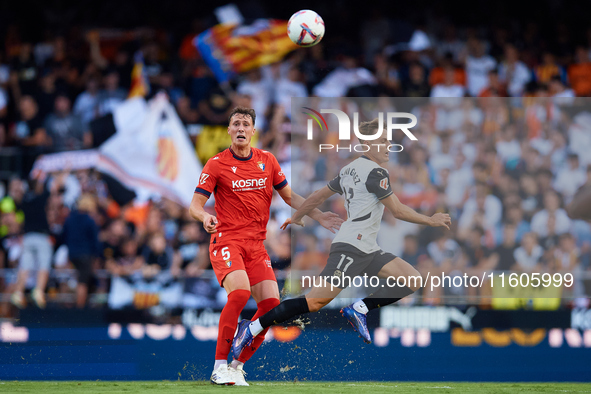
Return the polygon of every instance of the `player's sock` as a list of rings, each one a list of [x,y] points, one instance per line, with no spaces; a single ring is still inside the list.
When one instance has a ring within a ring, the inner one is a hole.
[[[227,359],[221,360],[217,360],[216,358],[214,365],[214,369],[212,370],[216,371],[219,367],[223,365],[227,365]]]
[[[231,364],[231,367],[235,369],[239,368],[237,367],[239,366],[243,366],[244,364],[244,362],[239,361],[235,359],[234,359]]]
[[[249,328],[251,332],[255,337],[264,330],[266,329],[264,328],[263,328],[260,322],[260,319],[256,319],[250,323]]]
[[[250,297],[250,291],[242,289],[238,289],[229,293],[227,302],[221,313],[219,323],[219,328],[215,360],[227,360],[229,354],[236,329],[239,316]]]
[[[355,310],[356,311],[363,314],[367,314],[369,310],[367,306],[364,302],[363,300],[357,300],[352,306]]]
[[[377,291],[369,296],[363,299],[362,301],[366,306],[368,311],[388,305],[392,304],[409,295],[415,292],[406,286],[402,288],[398,287],[394,288],[386,287],[381,288]]]
[[[264,329],[274,325],[279,324],[291,318],[305,313],[309,313],[309,307],[306,298],[302,297],[284,301],[267,313],[262,316],[257,320],[261,329],[255,325],[255,322],[251,323],[251,333],[256,336],[259,333]],[[254,334],[256,330],[258,333]]]
[[[259,334],[255,337],[251,346],[245,347],[239,356],[238,360],[243,363],[249,360],[250,358],[257,350],[263,342],[268,329],[268,328],[261,330]],[[258,318],[271,310],[280,304],[280,301],[276,298],[270,298],[263,300],[257,304],[257,311],[251,320],[258,320]]]

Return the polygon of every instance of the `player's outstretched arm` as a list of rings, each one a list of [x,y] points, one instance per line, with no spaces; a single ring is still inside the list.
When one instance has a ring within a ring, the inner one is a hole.
[[[208,199],[207,197],[203,195],[198,193],[194,193],[192,201],[189,210],[191,216],[195,219],[203,223],[203,225],[206,231],[211,234],[217,232],[216,228],[218,222],[215,216],[210,214],[204,210],[204,206]]]
[[[411,208],[401,203],[399,199],[393,194],[389,196],[381,200],[381,201],[390,212],[398,219],[409,222],[424,225],[428,225],[434,227],[446,227],[449,231],[449,227],[451,224],[451,219],[449,214],[441,213],[437,213],[430,217],[425,215],[420,214]]]
[[[298,211],[281,226],[282,230],[286,228],[288,224],[304,225],[302,219],[306,215],[319,222],[324,227],[334,233],[339,229],[343,220],[337,214],[330,212],[323,212],[316,208],[335,193],[327,187],[315,191],[306,199],[291,190],[289,186],[280,190],[279,193],[286,203]]]

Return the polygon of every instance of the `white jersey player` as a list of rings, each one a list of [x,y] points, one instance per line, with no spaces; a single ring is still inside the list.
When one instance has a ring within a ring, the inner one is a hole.
[[[383,136],[368,143],[360,139],[360,143],[370,145],[369,151],[340,170],[339,175],[329,182],[327,186],[311,194],[290,219],[283,224],[282,229],[291,224],[303,225],[302,219],[308,213],[336,193],[343,194],[348,216],[333,241],[327,263],[320,276],[320,280],[312,283],[325,283],[324,286],[315,287],[303,298],[290,299],[285,301],[253,322],[245,320],[240,323],[233,345],[234,355],[239,354],[245,346],[252,342],[253,338],[269,326],[280,323],[300,314],[317,311],[334,299],[342,289],[351,284],[354,277],[363,274],[383,278],[404,276],[408,285],[404,288],[383,286],[371,295],[341,310],[342,314],[347,318],[365,342],[370,343],[371,339],[366,323],[366,312],[395,302],[417,290],[420,286],[419,273],[410,264],[393,254],[382,251],[377,244],[376,239],[385,206],[398,219],[414,223],[436,227],[441,226],[449,229],[452,220],[448,214],[438,213],[430,217],[418,213],[409,207],[402,204],[391,190],[388,171],[380,165],[389,160],[389,153],[385,146],[390,142]],[[375,135],[379,125],[377,119],[360,124],[359,131],[364,135]]]

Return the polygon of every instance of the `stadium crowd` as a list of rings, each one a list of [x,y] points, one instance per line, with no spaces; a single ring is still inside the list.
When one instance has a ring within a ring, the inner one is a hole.
[[[332,25],[324,41],[314,47],[294,51],[281,62],[245,73],[232,82],[232,91],[221,88],[191,42],[209,24],[207,17],[194,21],[192,29],[172,37],[155,28],[120,31],[74,27],[61,33],[49,30],[32,38],[15,23],[0,30],[0,171],[3,183],[0,192],[0,268],[20,268],[20,273],[0,276],[0,293],[11,294],[13,304],[24,306],[23,290],[34,287],[31,297],[41,307],[61,293],[75,294],[78,307],[87,304],[87,292],[108,293],[109,278],[94,275],[99,269],[120,277],[138,272],[146,278],[167,270],[174,276],[200,276],[209,266],[207,250],[208,238],[201,225],[192,220],[185,209],[166,199],[122,206],[116,203],[100,174],[92,170],[28,175],[39,154],[94,147],[90,122],[110,112],[128,97],[135,52],[141,49],[151,89],[149,97],[165,90],[196,145],[200,137],[189,131],[200,125],[227,125],[227,115],[235,105],[251,106],[257,111],[258,146],[274,153],[283,166],[297,168],[298,183],[322,187],[348,159],[337,155],[319,155],[292,142],[290,97],[369,97],[432,98],[408,109],[418,114],[418,142],[406,143],[403,153],[393,154],[388,166],[394,191],[404,203],[426,214],[449,210],[455,223],[452,231],[440,231],[399,222],[386,212],[377,243],[424,271],[477,272],[496,270],[591,273],[591,230],[588,223],[570,220],[564,209],[581,186],[591,186],[591,123],[588,100],[580,98],[591,95],[591,30],[578,42],[564,22],[543,29],[553,33],[549,39],[536,23],[491,26],[487,29],[464,28],[451,23],[417,24],[404,34],[393,28],[393,20],[373,9],[356,32],[357,49],[345,44],[349,33],[344,26]],[[290,210],[278,202],[273,204],[267,246],[276,269],[315,269],[325,264],[331,235],[312,226],[295,238],[295,259],[291,262],[290,235],[277,229]],[[34,284],[27,281],[25,273],[34,259],[44,262]],[[70,267],[78,269],[78,280],[46,274]],[[591,292],[580,280],[569,295],[580,297]],[[441,303],[441,294],[421,293],[423,303]],[[345,216],[342,201],[334,199],[326,207]],[[6,303],[0,305],[0,315],[10,313]],[[60,245],[68,245],[69,257],[64,255]]]

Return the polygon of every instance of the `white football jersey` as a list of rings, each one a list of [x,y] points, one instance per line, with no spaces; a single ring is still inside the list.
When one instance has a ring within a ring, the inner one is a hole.
[[[385,207],[379,202],[393,193],[390,184],[388,171],[365,156],[361,156],[340,170],[339,175],[329,182],[327,186],[334,192],[341,194],[345,197],[345,206],[347,210],[347,219],[342,225],[332,243],[340,242],[349,244],[366,253],[371,253],[380,250],[376,240]]]

